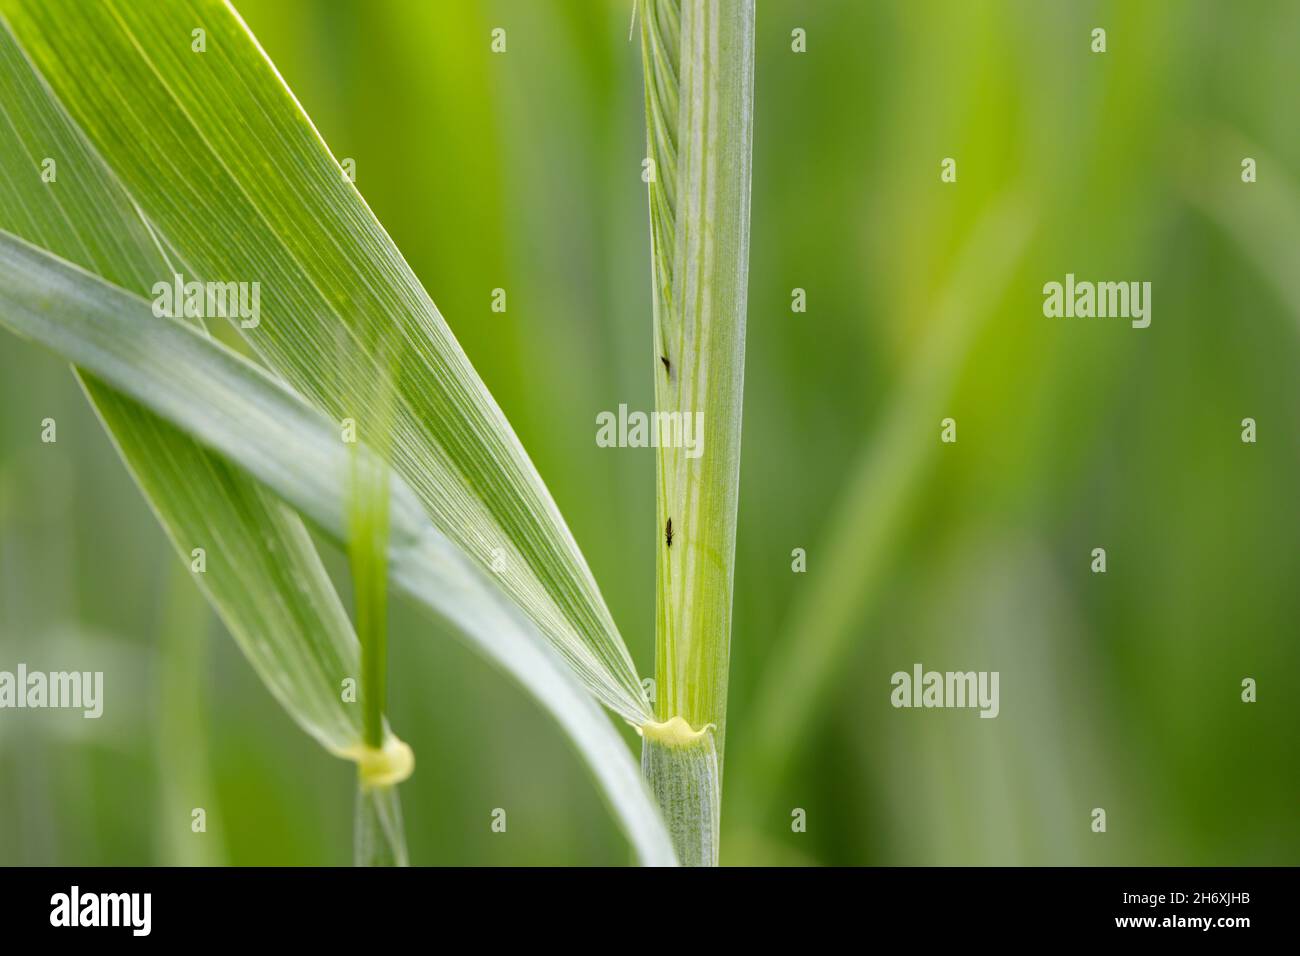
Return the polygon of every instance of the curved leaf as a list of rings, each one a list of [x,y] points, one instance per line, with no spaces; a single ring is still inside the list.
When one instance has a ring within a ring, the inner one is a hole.
[[[350,623],[298,515],[239,471],[137,403],[88,376],[78,375],[82,385],[124,462],[187,567],[200,563],[204,570],[192,574],[267,687],[297,723],[330,751],[342,755],[361,744],[359,711],[341,700],[341,681],[359,676],[358,646]],[[143,292],[170,266],[146,223],[50,96],[4,24],[0,25],[0,227],[129,289]],[[48,157],[52,179],[41,176]]]
[[[355,418],[361,429],[384,414],[366,401],[368,379],[394,371],[399,390],[392,408],[392,462],[434,524],[483,568],[495,567],[498,581],[594,695],[625,719],[639,724],[650,715],[634,666],[582,556],[531,462],[442,317],[232,7],[217,0],[182,0],[161,5],[112,0],[88,4],[72,0],[0,0],[0,10],[41,75],[166,247],[176,251],[186,280],[260,283],[260,317],[255,327],[240,330],[264,362],[315,405],[336,419]],[[395,331],[396,348],[390,356],[370,355],[359,343],[376,342]],[[204,30],[201,52],[193,31]]]
[[[333,423],[269,375],[229,349],[178,322],[153,317],[148,303],[6,233],[0,233],[0,324],[54,350],[179,427],[262,482],[340,543],[347,542],[352,455],[370,455],[363,445],[350,452]],[[430,523],[417,496],[398,474],[391,475],[389,565],[392,583],[465,636],[523,685],[560,722],[591,767],[642,862],[659,866],[676,862],[664,826],[629,751],[605,715],[533,623],[487,573]]]

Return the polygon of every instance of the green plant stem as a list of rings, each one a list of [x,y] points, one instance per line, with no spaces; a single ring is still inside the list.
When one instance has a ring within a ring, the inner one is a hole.
[[[691,740],[670,742],[648,736],[643,740],[642,770],[662,811],[680,866],[712,866],[718,862],[721,786],[717,754],[712,733],[706,732]]]
[[[356,631],[360,645],[360,700],[362,707],[362,739],[372,758],[382,754],[387,739],[387,601],[390,492],[394,388],[391,337],[382,332],[356,357],[346,343],[341,349],[339,367],[373,354],[387,372],[368,381],[359,373],[353,380],[367,383],[353,398],[353,405],[368,412],[352,422],[366,445],[353,444],[351,459],[349,518],[349,551],[354,589]],[[378,783],[368,777],[365,760],[360,763],[354,833],[354,862],[359,866],[407,866],[405,835],[396,784]]]
[[[362,782],[358,786],[354,827],[354,861],[356,866],[408,866],[408,860],[400,802],[396,786],[372,786]]]
[[[363,741],[369,748],[382,748],[385,732],[387,649],[386,632],[387,572],[386,560],[388,513],[388,469],[379,463],[354,454],[350,553],[355,599],[356,629],[360,645],[361,672],[360,693],[363,721]]]
[[[729,653],[743,384],[752,132],[754,3],[750,0],[640,0],[649,151],[653,163],[649,197],[654,305],[654,367],[657,420],[677,422],[673,441],[660,436],[657,463],[656,713],[661,724],[680,717],[694,734],[647,735],[642,769],[659,800],[681,861],[716,863]],[[686,747],[690,754],[671,756],[656,752]],[[694,803],[693,807],[664,805],[666,798]]]

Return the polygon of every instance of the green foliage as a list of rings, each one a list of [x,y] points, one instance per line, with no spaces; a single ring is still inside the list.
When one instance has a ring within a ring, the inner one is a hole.
[[[1226,15],[1219,0],[1160,0],[1098,7],[1010,0],[763,0],[755,23],[756,98],[742,499],[738,508],[721,862],[728,864],[1293,864],[1300,844],[1298,698],[1284,687],[1300,666],[1300,548],[1296,302],[1297,176],[1300,136],[1290,99],[1300,8],[1291,0],[1257,0],[1249,15]],[[649,452],[594,447],[593,413],[654,403],[646,188],[638,176],[647,149],[640,41],[628,43],[629,4],[576,0],[233,0],[335,156],[356,159],[359,191],[436,302],[561,509],[642,676],[654,670],[655,568],[664,545]],[[153,711],[165,642],[184,638],[158,606],[169,562],[195,590],[61,358],[0,333],[0,661],[105,669],[110,708],[100,722],[0,713],[0,863],[85,865],[188,862],[169,841],[235,864],[342,864],[351,860],[355,768],[309,745],[216,622],[193,680],[197,726]],[[390,721],[417,752],[418,770],[401,787],[412,860],[466,865],[626,864],[628,844],[565,735],[501,668],[484,664],[390,579]],[[913,663],[996,668],[1025,694],[993,721],[891,710],[888,675]],[[7,120],[32,106],[6,86],[0,99],[0,195],[8,230],[22,236],[41,196],[76,207],[95,170],[60,161],[57,190],[39,182],[47,129],[36,125],[17,142]],[[1142,332],[1048,322],[1040,313],[1042,283],[1068,270],[1154,281],[1156,321]],[[1028,245],[986,225],[1011,195],[1030,214]],[[349,593],[342,537],[313,535],[340,595]],[[936,410],[959,421],[959,444],[935,449]],[[191,15],[180,36],[141,35],[142,44],[190,45]],[[1113,832],[1091,834],[1087,811],[1105,804]],[[1088,549],[1107,545],[1110,572],[1088,573]],[[107,237],[61,255],[85,267]],[[1111,51],[1090,53],[1089,30],[1107,26]],[[207,806],[208,833],[190,833],[188,810]],[[491,53],[489,30],[509,29],[510,53]],[[1259,679],[1259,703],[1239,701],[1244,676]],[[509,810],[509,833],[488,828],[491,807]],[[1238,441],[1245,416],[1259,420],[1258,444]],[[58,418],[58,444],[38,440],[45,417]],[[956,157],[958,182],[940,182],[940,160]],[[491,312],[488,293],[507,288],[509,311]],[[264,147],[239,139],[214,146],[257,155]],[[1258,159],[1258,182],[1240,181],[1244,156]],[[807,290],[807,312],[790,311],[792,288]],[[195,218],[227,239],[239,225]],[[790,49],[793,28],[806,30],[807,54]],[[190,755],[205,776],[158,751]]]
[[[87,387],[151,503],[178,545],[207,539],[230,569],[209,579],[207,591],[266,683],[296,719],[334,752],[359,761],[362,787],[358,813],[360,859],[402,859],[405,849],[370,850],[400,836],[400,814],[367,787],[386,789],[410,773],[411,751],[384,731],[387,575],[505,666],[559,718],[588,760],[645,862],[671,862],[661,826],[626,750],[585,694],[590,693],[630,721],[645,719],[647,708],[628,654],[583,560],[534,468],[434,307],[231,8],[214,0],[190,7],[107,3],[90,8],[6,2],[4,98],[20,100],[29,115],[9,128],[48,151],[51,127],[63,138],[65,171],[83,171],[84,206],[69,217],[50,189],[30,206],[23,197],[44,188],[21,169],[34,149],[15,150],[11,177],[23,185],[3,217],[20,235],[0,235],[0,322],[53,348],[111,384]],[[267,290],[259,315],[242,316],[238,328],[251,348],[285,384],[167,319],[149,320],[143,301],[21,241],[24,237],[139,292],[183,270],[190,281],[249,282]],[[239,468],[261,481],[351,551],[361,651],[298,518],[239,473]],[[349,675],[360,676],[359,716],[338,689]],[[107,61],[116,67],[92,84],[93,64]],[[241,136],[258,149],[226,148]],[[118,251],[119,234],[141,240]],[[324,415],[343,422],[341,440]]]

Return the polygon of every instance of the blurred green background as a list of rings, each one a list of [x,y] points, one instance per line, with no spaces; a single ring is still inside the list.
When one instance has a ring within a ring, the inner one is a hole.
[[[1300,4],[1292,0],[1043,3],[1035,0],[759,0],[750,308],[722,862],[844,864],[1294,864],[1300,861],[1300,373],[1300,124]],[[237,0],[236,4],[337,156],[355,158],[358,187],[423,281],[528,448],[584,551],[644,676],[653,668],[653,451],[595,446],[597,411],[653,404],[641,72],[627,0]],[[198,596],[61,361],[6,335],[0,342],[0,668],[105,670],[107,709],[98,722],[55,712],[0,712],[0,864],[348,864],[354,769],[318,748],[281,713]],[[503,676],[400,602],[393,614],[392,724],[418,755],[402,797],[415,864],[623,864],[630,855],[584,768],[552,722]],[[999,670],[1002,714],[890,708],[890,675],[917,662],[938,670]],[[1044,318],[1041,287],[1070,271],[1082,279],[1151,281],[1153,324]],[[939,419],[957,419],[958,443],[939,445]],[[208,833],[190,834],[190,808],[208,810]],[[1259,183],[1241,183],[1242,157],[1258,159]],[[58,444],[39,442],[44,417],[58,419]],[[1090,573],[1092,548],[1107,548],[1108,573]],[[489,52],[492,28],[507,29],[507,54]],[[1240,442],[1242,418],[1258,420],[1258,443]],[[1258,680],[1258,703],[1240,702],[1242,678]],[[940,183],[942,158],[957,159],[958,182]],[[791,549],[807,549],[807,573],[791,573]],[[1107,833],[1091,833],[1092,808],[1107,809]],[[806,289],[807,312],[791,313],[791,289]],[[1089,50],[1096,26],[1107,29],[1107,53]],[[791,52],[792,29],[807,30],[807,53]],[[508,811],[507,833],[489,829],[496,807]],[[496,287],[508,291],[508,312],[490,311]],[[806,811],[807,832],[791,832],[793,809]]]

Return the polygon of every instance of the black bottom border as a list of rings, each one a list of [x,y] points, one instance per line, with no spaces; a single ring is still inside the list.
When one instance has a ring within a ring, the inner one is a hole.
[[[865,942],[902,933],[927,942],[937,939],[989,940],[1108,935],[1225,941],[1258,931],[1284,932],[1291,922],[1297,871],[1293,868],[952,868],[829,869],[811,870],[729,869],[672,873],[659,870],[529,869],[148,869],[0,868],[0,921],[6,941],[76,935],[80,942],[144,939],[214,942],[243,940],[380,944],[409,936],[435,943],[451,928],[475,937],[523,934],[560,943],[596,939],[596,929],[626,918],[631,933],[684,933],[683,919],[724,939],[738,932],[798,931],[810,942],[828,930],[847,933]],[[55,925],[72,923],[73,886],[78,904],[77,923],[90,918],[127,924],[114,926]],[[657,930],[647,911],[674,912],[673,922]],[[148,894],[148,935],[143,935],[144,897],[117,894]]]

